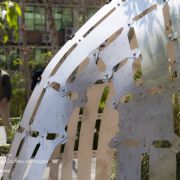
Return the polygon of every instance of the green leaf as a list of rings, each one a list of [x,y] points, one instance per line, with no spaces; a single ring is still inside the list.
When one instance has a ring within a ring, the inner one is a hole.
[[[21,9],[17,3],[14,3],[17,14],[20,16],[22,15]]]
[[[8,13],[6,17],[7,22],[11,29],[12,26],[11,21],[11,19],[9,13]]]
[[[4,1],[6,2],[1,3],[6,6],[6,10],[8,7],[8,1]]]
[[[0,22],[0,29],[4,30],[4,24],[3,26],[2,22]]]
[[[14,34],[14,38],[16,42],[18,42],[19,36],[19,34],[17,30]]]
[[[8,35],[6,33],[3,37],[3,43],[6,43],[8,40]]]

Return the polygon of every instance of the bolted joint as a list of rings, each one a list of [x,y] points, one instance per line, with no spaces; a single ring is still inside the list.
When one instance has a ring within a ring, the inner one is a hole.
[[[60,89],[60,93],[62,97],[65,97],[67,94],[66,89],[67,88],[63,87]]]
[[[118,136],[116,136],[112,139],[111,140],[109,143],[109,147],[113,149],[113,148],[117,148],[120,143],[121,143],[122,140],[123,139]]]
[[[169,33],[168,37],[171,41],[179,39],[178,38],[178,32],[174,32],[170,34]]]
[[[113,75],[112,72],[105,72],[104,75],[104,79],[107,80],[113,77],[111,76]]]
[[[134,59],[138,59],[136,58],[141,57],[141,50],[137,48],[138,49],[133,50],[132,53],[132,58]]]

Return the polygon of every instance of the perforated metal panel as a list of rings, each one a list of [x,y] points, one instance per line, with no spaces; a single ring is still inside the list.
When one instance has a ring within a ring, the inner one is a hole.
[[[178,103],[179,81],[179,42],[180,2],[176,0],[144,0],[140,1],[136,0],[113,0],[98,11],[54,57],[43,73],[41,82],[36,87],[27,105],[18,131],[15,136],[10,152],[11,156],[8,157],[5,168],[4,179],[41,179],[49,159],[50,172],[49,179],[58,179],[69,180],[73,178],[73,160],[78,162],[77,180],[92,179],[93,175],[97,180],[109,179],[114,151],[117,150],[117,167],[116,180],[139,180],[144,178],[143,163],[147,163],[146,178],[157,180],[172,180],[178,178],[178,165],[177,160],[180,149],[179,132],[179,107]],[[108,86],[109,91],[104,110],[98,111],[102,95],[106,86]],[[27,161],[31,159],[37,160],[47,160],[43,163],[21,164],[14,160]],[[92,149],[94,134],[98,140],[95,155]],[[58,145],[66,142],[64,152],[60,154],[63,148]],[[75,143],[77,154],[73,156]],[[97,128],[97,123],[101,123],[100,128]],[[116,125],[119,120],[119,131]],[[15,163],[8,163],[10,160]],[[149,159],[145,162],[144,158]]]

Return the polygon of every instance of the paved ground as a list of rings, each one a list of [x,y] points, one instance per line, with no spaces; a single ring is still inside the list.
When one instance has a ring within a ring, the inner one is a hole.
[[[2,177],[4,166],[6,159],[6,157],[2,156],[0,158],[0,179]]]
[[[0,126],[0,146],[4,145],[5,143],[6,145],[6,135],[5,130],[3,126]],[[4,166],[6,158],[5,156],[0,156],[0,179],[2,177]]]
[[[0,146],[6,144],[6,135],[5,130],[3,126],[0,126]]]

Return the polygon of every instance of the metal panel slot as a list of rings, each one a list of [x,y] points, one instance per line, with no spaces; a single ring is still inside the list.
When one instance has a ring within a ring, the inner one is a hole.
[[[100,20],[92,27],[83,35],[84,39],[88,34],[92,33],[90,32],[92,31],[100,24],[109,16],[117,9],[115,8],[112,9]]]

